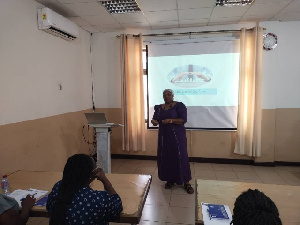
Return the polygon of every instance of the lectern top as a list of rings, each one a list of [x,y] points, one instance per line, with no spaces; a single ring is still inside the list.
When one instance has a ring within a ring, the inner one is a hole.
[[[85,113],[86,119],[87,117],[88,124],[105,124],[107,123],[107,119],[106,118],[105,113],[100,113],[94,112],[92,113]]]

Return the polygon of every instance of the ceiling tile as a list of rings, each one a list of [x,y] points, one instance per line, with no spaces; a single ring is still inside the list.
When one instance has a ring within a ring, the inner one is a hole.
[[[198,23],[196,24],[180,24],[180,28],[195,27],[200,27],[207,26],[207,23]]]
[[[89,23],[80,17],[71,17],[67,18],[74,22],[79,26],[82,27],[86,27],[91,26],[90,23]]]
[[[215,6],[215,1],[211,0],[177,0],[178,4],[178,9],[190,9],[206,7],[211,8]]]
[[[138,28],[147,29],[151,29],[150,25],[148,24],[150,23],[122,23],[122,26],[127,29],[133,29]]]
[[[211,14],[213,8],[201,8],[197,9],[194,9],[178,10],[179,18],[179,20],[192,20],[205,18],[209,18]]]
[[[91,3],[80,3],[68,4],[64,4],[65,6],[74,12],[78,15],[81,16],[85,16],[98,15],[103,13],[107,13],[107,12],[99,3],[95,2]]]
[[[258,4],[252,5],[249,9],[245,14],[246,16],[251,15],[257,15],[272,14],[276,14],[281,10],[289,4],[287,3],[269,3],[267,4]]]
[[[209,24],[212,23],[220,23],[224,22],[225,24],[225,22],[228,23],[228,22],[233,23],[238,23],[240,19],[240,17],[229,17],[223,18],[219,17],[217,18],[210,18],[209,23]]]
[[[219,17],[233,17],[242,16],[247,10],[251,6],[236,6],[234,7],[214,7],[211,16],[212,18]]]
[[[92,2],[96,2],[96,0],[57,0],[58,2],[63,3],[79,3]]]
[[[246,15],[241,18],[240,22],[252,22],[267,21],[271,19],[274,15],[270,15],[270,14],[268,15],[252,15],[248,16]]]
[[[106,32],[117,31],[124,30],[124,27],[119,24],[115,25],[115,24],[113,25],[100,25],[94,26],[96,29],[102,32]]]
[[[106,14],[102,13],[102,14],[95,16],[82,16],[83,19],[88,22],[92,25],[109,24],[117,24],[118,22],[108,13]]]
[[[95,33],[100,32],[99,30],[94,27],[90,26],[86,27],[82,27],[83,29],[91,33]]]
[[[112,14],[113,19],[114,18],[121,23],[133,23],[138,22],[143,23],[147,23],[147,21],[143,13],[141,12],[137,12],[139,13],[132,13],[116,14]]]
[[[62,4],[55,0],[38,0],[36,1],[51,9],[57,13],[63,16],[67,17],[78,16],[73,11],[66,7]]]
[[[221,23],[215,22],[217,23],[209,23],[208,26],[222,25],[233,24],[230,22],[219,22]]]
[[[299,13],[300,11],[300,1],[295,1],[291,3],[281,11],[279,12],[282,13]]]
[[[176,0],[137,0],[137,2],[143,12],[155,11],[166,10],[173,10],[177,9]]]
[[[192,20],[179,20],[180,27],[182,25],[190,25],[203,24],[207,24],[209,20],[209,18],[200,18],[202,19]]]
[[[300,13],[291,13],[287,14],[279,14],[272,18],[271,20],[274,21],[299,21],[300,19]]]
[[[178,21],[174,20],[176,21],[168,21],[160,22],[162,21],[154,22],[150,23],[150,26],[153,27],[164,26],[162,27],[170,26],[174,27],[175,26],[179,27]]]
[[[151,23],[151,22],[166,21],[178,20],[177,10],[171,10],[171,11],[147,12],[145,12],[145,15],[148,21]]]
[[[158,25],[156,26],[152,26],[153,31],[155,29],[168,29],[175,28],[179,28],[179,26],[177,25],[168,25],[164,26],[162,25]]]

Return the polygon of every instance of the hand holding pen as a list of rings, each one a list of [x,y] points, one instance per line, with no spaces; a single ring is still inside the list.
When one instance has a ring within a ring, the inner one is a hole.
[[[25,210],[26,210],[30,211],[33,206],[34,206],[36,199],[34,197],[35,193],[34,195],[27,195],[26,198],[21,199],[22,211]]]

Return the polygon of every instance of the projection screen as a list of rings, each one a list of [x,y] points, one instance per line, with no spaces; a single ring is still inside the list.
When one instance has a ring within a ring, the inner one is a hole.
[[[196,43],[164,44],[149,43],[147,46],[148,52],[147,66],[148,74],[148,117],[151,122],[154,110],[154,105],[163,104],[163,99],[162,94],[164,89],[171,88],[174,92],[174,100],[182,102],[187,106],[188,118],[188,122],[184,125],[189,129],[228,130],[236,130],[237,124],[238,95],[239,73],[239,39],[233,39],[235,40],[203,42]],[[148,127],[151,128],[152,124],[148,121]]]

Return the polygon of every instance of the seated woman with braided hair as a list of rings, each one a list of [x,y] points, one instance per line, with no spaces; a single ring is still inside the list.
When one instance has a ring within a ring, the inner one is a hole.
[[[282,225],[281,219],[279,217],[279,212],[274,202],[267,196],[262,192],[256,189],[254,190],[249,189],[248,191],[242,193],[236,200],[233,211],[233,219],[231,224],[236,225]]]
[[[50,213],[50,225],[61,225],[70,224],[74,225],[81,224],[88,224],[107,225],[111,221],[115,220],[120,214],[123,209],[121,199],[114,189],[112,185],[101,168],[97,167],[94,160],[90,156],[83,154],[75,154],[68,159],[64,168],[62,180],[56,183],[48,197],[46,208]],[[90,188],[89,185],[95,178],[103,183],[105,191],[96,191]]]

